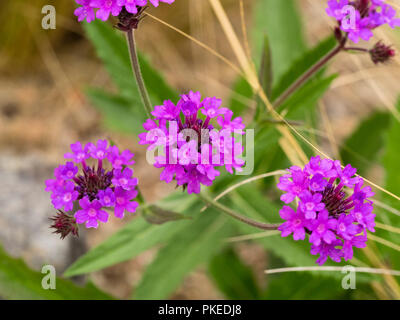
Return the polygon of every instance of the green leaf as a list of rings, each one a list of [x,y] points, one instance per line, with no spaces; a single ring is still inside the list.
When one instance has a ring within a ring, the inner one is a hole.
[[[255,2],[253,13],[254,21],[252,31],[252,44],[255,62],[259,66],[263,56],[266,47],[270,48],[268,60],[273,62],[269,72],[265,74],[273,74],[275,79],[279,79],[289,67],[295,59],[303,53],[306,47],[302,31],[302,25],[294,0],[259,0]],[[237,116],[248,108],[250,103],[254,98],[254,94],[250,85],[242,78],[238,78],[233,87],[233,92],[229,106]]]
[[[233,92],[230,98],[229,107],[234,113],[235,117],[241,114],[249,108],[253,100],[254,96],[253,90],[250,85],[244,78],[240,77],[233,85]]]
[[[174,224],[156,225],[150,224],[142,218],[136,218],[98,246],[92,249],[69,267],[65,273],[67,277],[96,271],[121,262],[126,261],[151,248],[156,245],[166,241],[182,226],[179,225],[183,222],[178,222]]]
[[[320,79],[315,79],[308,82],[298,90],[282,104],[280,108],[281,110],[288,109],[287,118],[298,120],[303,119],[307,119],[307,114],[312,115],[316,104],[320,98],[324,95],[337,75],[333,75]],[[306,107],[309,112],[305,112]]]
[[[99,89],[89,89],[87,92],[88,97],[95,107],[100,110],[104,117],[104,121],[106,126],[113,130],[129,134],[137,134],[143,131],[142,125],[145,120],[145,114],[139,109],[131,108],[131,104],[129,100],[119,95],[113,95],[105,92]]]
[[[136,218],[121,229],[101,244],[91,250],[79,259],[66,270],[65,276],[72,276],[96,271],[115,264],[121,262],[128,260],[149,249],[156,245],[167,242],[174,234],[183,228],[189,221],[180,221],[170,224],[158,225],[150,224],[142,218]],[[181,209],[183,211],[193,204],[194,198],[186,195],[182,193],[176,193],[164,200],[162,207],[166,209],[172,206],[177,210]]]
[[[103,114],[105,119],[105,123],[112,129],[126,133],[138,134],[142,129],[141,125],[146,117],[135,79],[132,71],[128,48],[125,39],[121,36],[121,32],[115,30],[107,24],[99,21],[95,21],[89,24],[84,24],[86,32],[88,36],[94,45],[97,53],[103,62],[118,90],[118,94],[111,94],[103,92],[98,89],[88,91],[89,97],[93,103]],[[165,100],[170,99],[174,101],[178,98],[177,92],[170,87],[166,82],[163,76],[157,70],[152,67],[148,59],[139,52],[138,55],[143,77],[147,87],[153,105],[160,104]]]
[[[383,164],[386,171],[385,174],[385,185],[386,189],[395,194],[398,195],[400,194],[400,150],[399,146],[400,128],[400,124],[397,119],[391,117],[390,125],[385,136],[385,153],[383,159]],[[395,209],[400,209],[400,201],[392,197],[385,194],[385,199],[387,199],[389,205],[392,205]],[[397,106],[398,110],[400,110],[400,100]],[[397,216],[396,220],[400,220]]]
[[[118,31],[114,30],[107,24],[99,21],[95,21],[89,24],[84,22],[85,31],[92,42],[96,50],[97,54],[102,61],[109,73],[113,81],[117,86],[121,95],[130,100],[140,103],[140,98],[135,80],[132,73],[128,51],[126,43]]]
[[[303,30],[301,20],[294,0],[259,0],[255,2],[253,14],[254,23],[252,37],[252,41],[255,53],[255,59],[257,63],[261,60],[261,56],[263,49],[265,35],[267,35],[269,40],[272,53],[273,69],[273,73],[278,80],[297,57],[301,55],[306,48],[302,30]]]
[[[231,235],[232,228],[230,224],[226,223],[226,219],[213,210],[207,210],[207,212],[199,213],[203,202],[199,202],[197,207],[193,208],[193,211],[197,212],[196,219],[186,225],[185,229],[178,233],[169,241],[167,245],[160,249],[155,259],[147,268],[141,280],[134,293],[134,298],[139,299],[166,299],[179,285],[187,274],[194,269],[200,264],[209,261],[221,248],[224,244],[223,239]]]
[[[269,98],[272,93],[273,78],[272,61],[270,44],[267,36],[265,36],[263,53],[262,54],[262,59],[259,73],[260,83],[264,91]],[[259,120],[262,114],[264,109],[264,104],[258,96],[257,98],[257,105],[256,112],[254,118],[255,122]]]
[[[385,150],[383,158],[383,163],[385,171],[385,189],[396,195],[400,195],[400,150],[399,146],[400,128],[400,124],[398,120],[391,116],[390,124],[385,136]],[[377,211],[377,219],[384,222],[385,224],[397,227],[400,225],[400,217],[382,210],[378,211],[380,209],[375,207],[375,211]],[[391,266],[394,270],[400,268],[400,253],[383,245],[377,244],[381,252],[391,258],[390,259]],[[377,235],[395,243],[394,244],[399,245],[400,241],[400,236],[397,234],[384,232],[380,230],[377,230]],[[386,194],[382,194],[385,204],[386,204],[400,211],[400,201]],[[400,110],[400,99],[397,104],[397,109]]]
[[[384,134],[388,129],[390,122],[390,115],[386,112],[374,112],[374,113],[361,122],[358,127],[345,141],[340,151],[341,157],[344,164],[351,164],[352,166],[357,168],[359,174],[364,175],[377,158],[384,145]]]
[[[85,23],[84,25],[88,36],[94,45],[98,55],[102,60],[113,80],[118,87],[122,96],[129,97],[132,102],[138,102],[141,107],[141,102],[136,82],[133,75],[128,51],[128,47],[125,40],[121,35],[122,33],[114,29],[109,25],[100,21],[95,21],[89,24]],[[149,61],[139,51],[139,60],[145,82],[148,88],[149,93],[154,103],[160,103],[166,99],[177,99],[177,94],[166,82],[161,74],[150,65]]]
[[[190,219],[192,218],[173,211],[163,209],[155,205],[150,205],[149,207],[142,209],[143,214],[145,219],[148,223],[155,224],[165,224],[163,223],[179,220],[186,219]]]
[[[334,279],[318,274],[315,274],[296,272],[291,273],[268,275],[268,284],[264,298],[268,300],[273,299],[285,300],[286,299],[294,300],[337,299],[349,299],[353,290],[343,290],[341,283],[341,279],[344,275],[339,272],[340,278]],[[357,283],[357,289],[359,289],[359,283]]]
[[[56,278],[56,290],[49,289],[47,290],[42,288],[42,279],[47,275],[32,270],[27,266],[23,260],[13,258],[7,255],[5,251],[0,246],[0,297],[7,299],[32,299],[37,300],[41,299],[60,300],[70,300],[74,299],[78,300],[89,299],[111,299],[111,297],[99,290],[91,284],[88,284],[84,287],[77,286],[70,281],[60,278]]]
[[[317,102],[325,93],[333,81],[336,77],[336,74],[326,78],[312,80],[294,94],[287,102],[282,105],[283,108],[287,108],[287,112],[286,119],[297,120],[301,120],[311,126],[316,117],[315,110],[315,106]],[[255,174],[259,174],[285,168],[290,164],[285,154],[277,143],[280,136],[276,130],[276,126],[272,124],[266,125],[265,124],[256,131],[255,146]],[[304,151],[310,156],[313,151],[305,142],[299,140]],[[311,139],[307,134],[303,133],[306,138]]]
[[[240,258],[232,248],[227,248],[213,258],[209,265],[209,271],[215,283],[228,299],[239,300],[258,300],[262,296],[260,288],[258,286],[252,270],[242,262]]]
[[[301,76],[314,65],[331,51],[336,45],[336,41],[334,37],[329,37],[321,42],[315,47],[311,49],[306,52],[300,57],[293,62],[290,67],[280,79],[278,83],[274,87],[272,97],[272,102],[283,93],[287,89]]]
[[[272,59],[271,49],[269,40],[267,36],[265,36],[264,40],[264,44],[261,63],[260,72],[260,81],[265,93],[269,97],[271,97],[273,80]]]

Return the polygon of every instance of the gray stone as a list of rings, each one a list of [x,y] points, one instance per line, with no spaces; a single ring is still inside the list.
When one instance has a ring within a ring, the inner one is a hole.
[[[51,222],[49,218],[57,211],[51,206],[50,194],[44,191],[45,185],[45,180],[52,177],[54,165],[47,163],[38,155],[34,154],[22,156],[2,153],[0,157],[0,242],[7,252],[14,257],[22,257],[30,267],[40,271],[44,264],[52,264],[56,269],[59,276],[74,258],[70,255],[77,250],[71,250],[72,242],[67,239],[61,240],[58,235],[53,234],[49,227]]]

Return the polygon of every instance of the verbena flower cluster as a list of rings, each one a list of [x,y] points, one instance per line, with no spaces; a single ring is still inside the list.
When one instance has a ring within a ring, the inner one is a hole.
[[[373,203],[370,199],[374,194],[369,186],[365,186],[362,178],[355,176],[357,170],[349,164],[343,169],[340,162],[318,157],[312,157],[308,164],[302,169],[296,166],[291,167],[288,174],[281,177],[277,188],[287,192],[280,197],[285,204],[291,203],[296,200],[296,208],[285,205],[280,211],[280,217],[286,221],[279,228],[283,237],[293,234],[293,240],[304,240],[308,233],[311,245],[311,253],[320,255],[317,261],[320,265],[324,264],[329,256],[334,262],[340,262],[342,258],[347,261],[353,257],[353,247],[362,248],[366,246],[367,236],[367,230],[375,233],[375,214],[373,214]]]
[[[376,28],[386,24],[393,28],[400,26],[400,19],[396,18],[396,10],[383,0],[357,0],[353,1],[347,0],[329,0],[326,11],[328,15],[336,19],[339,23],[342,31],[348,34],[348,38],[355,43],[358,43],[360,39],[367,41],[373,36],[373,30]]]
[[[74,14],[78,17],[78,21],[82,21],[85,20],[89,23],[95,20],[95,18],[105,21],[109,19],[110,15],[114,16],[118,16],[124,8],[128,12],[132,14],[137,14],[141,7],[145,7],[150,3],[156,7],[162,2],[171,4],[176,0],[75,0],[78,5],[81,5],[75,10]]]
[[[147,132],[139,134],[140,144],[149,145],[148,150],[161,150],[154,160],[155,167],[163,169],[160,179],[168,183],[174,180],[189,193],[199,193],[201,185],[210,186],[220,173],[216,168],[224,165],[226,170],[232,174],[234,170],[241,171],[245,161],[239,158],[243,152],[243,147],[234,134],[241,136],[245,127],[240,117],[233,118],[233,113],[230,109],[221,107],[221,99],[207,97],[202,100],[200,92],[191,92],[187,95],[183,95],[176,105],[169,100],[164,101],[163,105],[156,106],[152,114],[156,119],[148,119],[143,126]],[[216,120],[216,128],[211,124],[211,120]]]
[[[134,164],[133,155],[129,150],[124,150],[121,154],[117,146],[109,146],[107,140],[98,140],[97,144],[89,143],[84,145],[79,141],[71,145],[71,152],[65,154],[65,159],[72,159],[54,170],[55,178],[46,181],[46,191],[51,192],[52,203],[55,209],[70,212],[69,216],[73,214],[77,224],[86,223],[86,228],[97,228],[100,222],[107,223],[110,214],[104,210],[113,209],[116,218],[123,218],[125,210],[134,214],[138,205],[133,199],[138,195],[136,188],[138,180],[132,177],[134,171],[128,167]],[[71,225],[71,221],[62,216],[63,219],[58,219],[58,223],[67,222]],[[94,160],[94,164],[89,166],[88,162]],[[68,227],[67,223],[63,226]]]

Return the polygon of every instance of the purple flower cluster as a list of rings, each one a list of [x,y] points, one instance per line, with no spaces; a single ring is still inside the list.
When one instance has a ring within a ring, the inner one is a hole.
[[[63,209],[67,212],[74,211],[74,216],[78,224],[86,223],[86,228],[97,228],[100,221],[104,223],[108,221],[109,215],[104,209],[110,209],[114,208],[114,213],[116,217],[123,218],[125,210],[132,213],[136,211],[138,203],[132,200],[137,196],[138,192],[136,188],[138,180],[132,177],[134,171],[128,167],[135,163],[132,159],[134,155],[127,149],[121,153],[116,146],[109,146],[107,140],[98,140],[97,144],[89,143],[84,145],[80,142],[71,145],[71,153],[65,153],[65,159],[72,159],[54,170],[55,179],[46,180],[46,191],[51,192],[52,203],[55,209],[59,210]],[[98,165],[89,166],[87,162],[93,158]]]
[[[137,14],[140,10],[141,7],[147,6],[149,1],[156,8],[160,2],[171,4],[176,0],[108,0],[75,0],[78,5],[81,5],[75,10],[74,14],[78,17],[78,21],[82,21],[85,20],[89,23],[93,21],[97,18],[104,21],[108,20],[110,15],[114,16],[118,16],[123,9],[132,14]]]
[[[334,18],[339,22],[341,30],[347,34],[349,39],[356,43],[361,39],[367,41],[373,36],[373,30],[376,28],[386,24],[393,28],[400,26],[400,19],[396,18],[396,10],[383,0],[357,0],[353,1],[347,0],[329,0],[326,11],[328,15]]]
[[[280,210],[280,217],[286,221],[279,228],[283,237],[293,234],[293,240],[304,240],[307,233],[311,244],[311,253],[320,255],[317,261],[320,265],[324,264],[329,256],[334,262],[340,262],[342,258],[347,261],[353,257],[353,247],[362,248],[366,246],[367,236],[367,230],[375,233],[375,214],[373,214],[373,203],[369,198],[374,195],[370,187],[364,185],[363,179],[355,175],[356,169],[348,165],[342,169],[340,161],[335,161],[318,157],[312,157],[308,164],[302,169],[296,166],[291,167],[288,174],[281,177],[278,188],[286,193],[281,196],[281,200],[287,205],[296,199],[297,206],[296,210],[286,205]]]
[[[243,145],[234,137],[233,133],[241,136],[245,127],[240,117],[234,118],[231,110],[221,107],[221,100],[214,97],[201,99],[201,94],[197,92],[190,92],[186,95],[183,95],[176,105],[169,100],[164,101],[163,105],[156,106],[152,114],[156,119],[148,119],[143,126],[147,132],[139,134],[140,144],[149,146],[148,151],[162,150],[154,159],[154,165],[158,168],[163,168],[160,178],[169,184],[173,179],[189,193],[199,193],[201,184],[209,187],[215,178],[221,174],[215,168],[223,165],[228,172],[233,173],[233,169],[241,172],[244,161],[238,157],[243,153]],[[214,128],[210,121],[216,121],[218,128]]]

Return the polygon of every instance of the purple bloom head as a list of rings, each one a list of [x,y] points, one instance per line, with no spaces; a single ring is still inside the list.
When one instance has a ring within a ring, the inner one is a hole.
[[[345,0],[329,0],[328,3],[327,14],[337,20],[342,31],[347,34],[348,38],[355,43],[358,43],[360,39],[367,41],[373,36],[373,30],[381,26],[386,24],[393,28],[400,26],[400,19],[396,18],[396,10],[384,1],[386,0],[357,0],[353,1]]]
[[[98,228],[98,222],[106,222],[108,219],[108,213],[102,209],[108,208],[107,210],[114,208],[115,217],[122,217],[125,210],[133,213],[138,204],[132,200],[137,194],[136,187],[138,183],[137,179],[133,177],[133,170],[127,166],[134,164],[133,155],[129,150],[125,150],[121,153],[116,146],[110,146],[106,140],[98,140],[96,144],[90,143],[84,145],[78,141],[71,145],[72,152],[64,154],[66,159],[73,159],[64,165],[60,165],[54,172],[55,178],[46,181],[46,191],[51,192],[52,203],[55,209],[64,209],[69,215],[75,212],[76,224],[86,223],[86,227],[91,228]],[[126,202],[123,207],[118,201],[117,196],[121,194],[122,190],[127,193]]]
[[[233,118],[233,112],[226,108],[221,108],[222,101],[214,97],[202,99],[200,92],[191,92],[182,96],[176,105],[169,100],[164,101],[163,105],[155,107],[152,113],[155,119],[148,119],[143,125],[146,132],[139,134],[139,144],[148,145],[148,151],[158,150],[158,156],[154,158],[154,165],[158,168],[164,168],[160,178],[168,183],[175,180],[178,186],[182,186],[189,193],[199,193],[201,185],[210,186],[215,179],[220,173],[216,168],[224,166],[228,172],[233,173],[233,169],[240,171],[245,162],[240,158],[243,152],[243,145],[234,137],[234,133],[243,134],[244,125],[240,117]],[[217,123],[211,124],[212,120]]]
[[[92,22],[96,18],[105,21],[109,19],[110,15],[115,16],[120,16],[122,23],[127,22],[123,20],[128,18],[127,15],[134,17],[136,15],[140,14],[146,6],[150,3],[156,7],[159,5],[159,2],[163,2],[168,4],[172,4],[175,0],[106,0],[75,0],[79,7],[75,10],[74,14],[78,17],[78,21],[86,20],[88,23]]]
[[[373,201],[369,198],[374,195],[369,186],[364,186],[363,179],[355,175],[357,170],[349,165],[343,168],[339,162],[321,158],[317,156],[310,159],[309,163],[305,165],[304,169],[297,167],[291,167],[288,174],[281,177],[277,187],[286,193],[280,197],[284,204],[295,203],[295,210],[285,204],[280,212],[281,218],[286,221],[279,227],[283,237],[287,236],[292,233],[295,240],[303,239],[303,228],[305,233],[309,235],[309,240],[312,244],[310,253],[321,255],[316,263],[323,264],[329,256],[333,261],[340,262],[343,257],[346,261],[353,257],[353,247],[362,248],[367,240],[366,234],[367,230],[374,232],[375,222],[375,214],[373,214]]]

